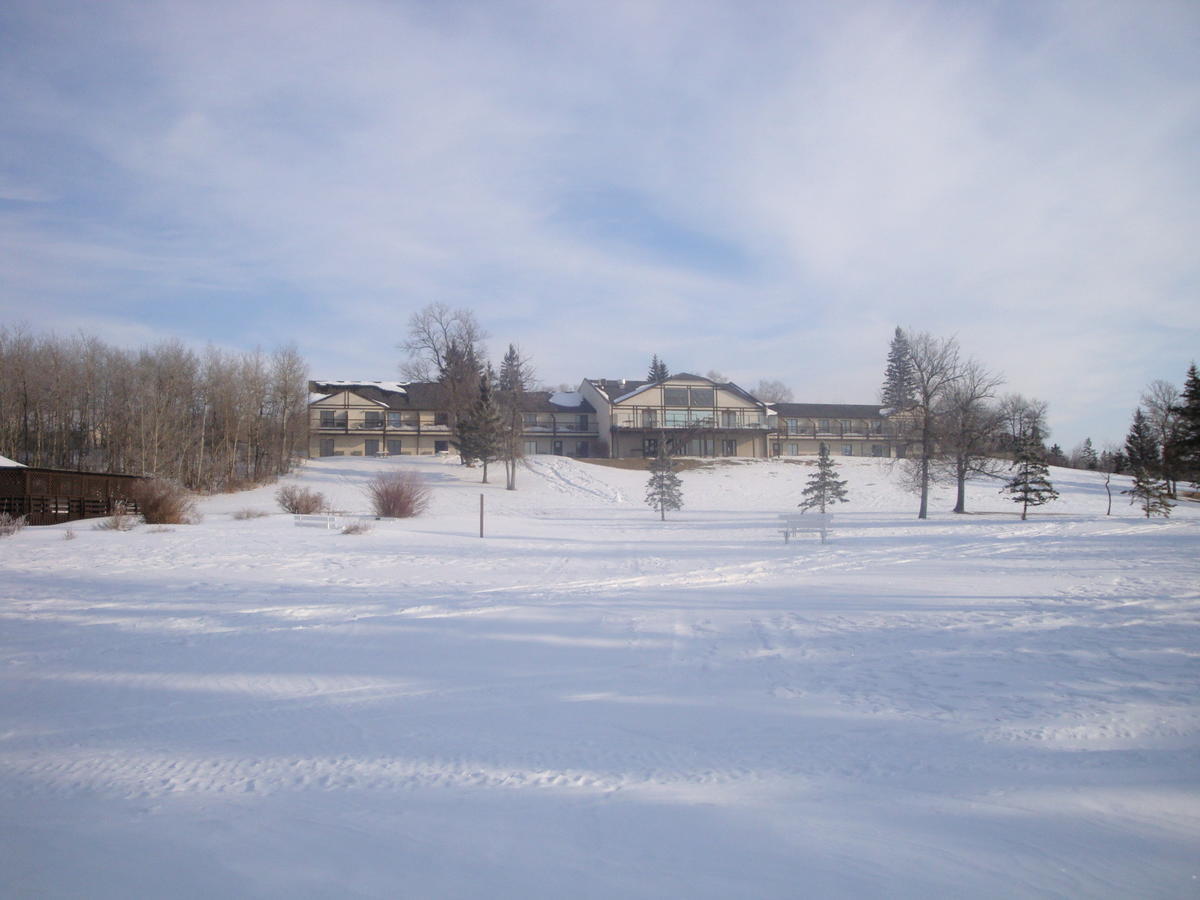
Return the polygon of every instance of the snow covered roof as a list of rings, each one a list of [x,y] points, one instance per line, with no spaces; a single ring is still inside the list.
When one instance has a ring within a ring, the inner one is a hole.
[[[20,467],[24,469],[25,465],[3,456],[0,456],[0,467]]]
[[[579,407],[583,402],[583,396],[577,391],[566,392],[560,391],[551,394],[549,401],[552,405],[566,407]]]
[[[318,392],[332,389],[362,387],[374,387],[384,391],[403,394],[407,392],[407,383],[387,381],[339,380],[314,380],[310,383]]]

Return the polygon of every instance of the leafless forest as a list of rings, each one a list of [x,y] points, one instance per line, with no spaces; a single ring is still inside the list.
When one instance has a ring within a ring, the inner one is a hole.
[[[176,480],[197,491],[223,490],[269,479],[288,470],[305,439],[306,365],[295,348],[287,345],[270,353],[231,353],[210,348],[200,355],[175,340],[136,351],[115,348],[93,337],[40,335],[22,327],[0,327],[0,453],[26,465],[150,475]]]

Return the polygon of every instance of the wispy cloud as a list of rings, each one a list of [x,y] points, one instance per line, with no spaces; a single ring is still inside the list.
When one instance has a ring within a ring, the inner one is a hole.
[[[7,5],[0,34],[3,167],[0,171],[2,314],[61,328],[111,326],[247,346],[294,339],[327,376],[389,377],[409,313],[433,300],[474,307],[500,342],[519,340],[551,382],[587,375],[639,375],[652,351],[678,369],[719,369],[742,381],[781,376],[805,399],[871,400],[894,324],[958,335],[966,349],[1008,374],[1014,388],[1046,398],[1064,439],[1116,437],[1147,380],[1180,379],[1200,339],[1196,298],[1200,194],[1194,149],[1200,128],[1200,13],[1193,4],[706,3],[119,3]]]

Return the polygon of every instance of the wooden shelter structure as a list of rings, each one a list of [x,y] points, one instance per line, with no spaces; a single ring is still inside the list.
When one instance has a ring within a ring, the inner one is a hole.
[[[0,466],[0,513],[25,517],[28,525],[46,525],[81,519],[110,516],[120,507],[131,513],[139,512],[138,505],[132,497],[134,485],[143,480],[142,476],[86,472],[22,466]]]

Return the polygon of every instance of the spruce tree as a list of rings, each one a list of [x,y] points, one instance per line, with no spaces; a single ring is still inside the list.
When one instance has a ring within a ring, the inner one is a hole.
[[[1200,376],[1193,362],[1188,371],[1181,397],[1182,403],[1177,409],[1179,417],[1179,437],[1177,443],[1176,455],[1182,479],[1190,481],[1194,487],[1200,488]]]
[[[669,371],[665,363],[654,353],[648,372],[648,381],[655,383],[664,381],[670,377]]]
[[[1079,463],[1082,468],[1089,470],[1097,470],[1099,463],[1098,457],[1095,450],[1090,437],[1086,437],[1079,452]]]
[[[884,380],[880,394],[881,403],[884,408],[894,411],[904,410],[915,403],[915,378],[908,340],[903,330],[897,327],[889,349]]]
[[[1138,503],[1146,518],[1157,516],[1169,517],[1173,505],[1170,500],[1167,482],[1156,477],[1145,469],[1134,469],[1132,486],[1121,493],[1131,495],[1131,503]]]
[[[820,513],[825,514],[827,506],[846,501],[846,481],[838,478],[836,472],[837,465],[831,458],[826,444],[822,443],[820,447],[816,471],[809,476],[807,485],[803,490],[800,508],[807,510],[817,507]]]
[[[500,457],[503,446],[504,421],[492,389],[494,374],[490,366],[480,379],[478,396],[466,414],[455,426],[455,433],[459,451],[464,460],[481,461],[483,468],[482,483],[488,483],[488,463]]]
[[[1133,421],[1125,443],[1125,455],[1130,469],[1135,475],[1140,470],[1153,475],[1158,475],[1160,462],[1158,441],[1142,409],[1139,407],[1135,412]]]
[[[1022,505],[1021,520],[1026,520],[1029,507],[1042,505],[1059,497],[1048,478],[1048,470],[1044,460],[1041,437],[1037,429],[1033,429],[1017,446],[1012,464],[1013,476],[1000,491],[1011,494],[1013,501]]]
[[[501,456],[505,464],[506,490],[516,490],[517,462],[524,456],[523,435],[523,418],[525,397],[531,388],[533,377],[532,367],[515,345],[510,344],[502,361],[497,384],[498,400],[503,419]]]
[[[683,505],[681,480],[674,470],[675,462],[666,451],[665,442],[660,440],[658,454],[649,464],[650,477],[647,485],[646,502],[650,507],[659,511],[661,519],[665,521],[665,513],[669,510],[680,510]]]

